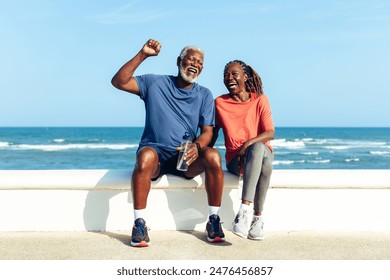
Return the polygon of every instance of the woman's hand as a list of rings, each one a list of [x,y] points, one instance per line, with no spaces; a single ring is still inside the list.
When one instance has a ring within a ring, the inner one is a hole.
[[[241,148],[238,154],[238,166],[241,168],[243,168],[245,164],[246,160],[245,154],[247,149],[251,144],[252,146],[251,140],[245,141]]]

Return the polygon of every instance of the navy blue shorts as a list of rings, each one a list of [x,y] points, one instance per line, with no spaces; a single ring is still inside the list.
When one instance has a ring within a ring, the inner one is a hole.
[[[152,182],[156,180],[161,176],[165,174],[171,174],[182,177],[187,179],[191,179],[194,177],[187,177],[184,173],[184,171],[180,171],[176,169],[176,168],[178,157],[179,152],[175,150],[175,151],[165,149],[159,146],[151,144],[150,144],[143,146],[144,147],[150,147],[154,149],[157,153],[159,158],[160,168],[160,172],[157,178],[152,178]],[[138,151],[142,147],[138,148],[137,152],[138,154]]]

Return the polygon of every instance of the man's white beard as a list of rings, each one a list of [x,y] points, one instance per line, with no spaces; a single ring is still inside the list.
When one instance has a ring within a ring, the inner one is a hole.
[[[186,82],[191,84],[195,82],[197,80],[198,76],[197,76],[194,78],[187,76],[187,75],[183,66],[181,64],[180,67],[180,75],[185,82],[186,80]]]

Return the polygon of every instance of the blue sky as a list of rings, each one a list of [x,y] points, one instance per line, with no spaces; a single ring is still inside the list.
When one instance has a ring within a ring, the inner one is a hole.
[[[152,38],[159,40],[163,46],[159,56],[148,59],[140,67],[136,73],[177,74],[176,59],[183,46],[190,44],[198,45],[206,51],[204,69],[198,82],[210,89],[215,97],[226,92],[222,79],[224,66],[229,60],[240,59],[255,68],[262,78],[265,92],[270,99],[275,126],[390,126],[390,80],[389,76],[390,54],[390,3],[386,1],[280,1],[276,0],[256,1],[163,1],[159,0],[141,1],[70,1],[17,0],[3,1],[0,11],[0,96],[1,100],[0,126],[144,126],[144,104],[138,97],[117,90],[111,86],[110,81],[115,72],[140,49],[147,39]]]

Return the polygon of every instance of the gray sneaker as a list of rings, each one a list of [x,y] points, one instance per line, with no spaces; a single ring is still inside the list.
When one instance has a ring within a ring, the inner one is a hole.
[[[265,236],[264,235],[264,231],[263,229],[264,225],[264,221],[263,223],[262,219],[256,218],[252,221],[248,235],[248,238],[254,240],[263,240]]]
[[[233,223],[233,230],[232,228],[233,233],[241,237],[246,238],[248,234],[248,230],[249,226],[248,221],[248,211],[244,210],[245,211],[239,211],[235,218],[234,222]]]

